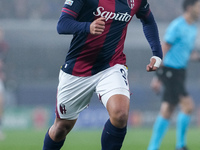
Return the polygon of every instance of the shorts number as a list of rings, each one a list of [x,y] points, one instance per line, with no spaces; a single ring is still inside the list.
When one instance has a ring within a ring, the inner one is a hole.
[[[127,77],[125,76],[127,76],[125,71],[123,70],[125,69],[120,69],[120,71],[122,74],[122,76],[124,79],[125,84],[128,85]]]

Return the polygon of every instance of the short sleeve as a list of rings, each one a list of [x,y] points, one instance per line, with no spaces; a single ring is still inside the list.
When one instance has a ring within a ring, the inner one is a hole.
[[[172,43],[173,45],[178,38],[179,36],[179,28],[178,24],[172,22],[168,27],[165,34],[164,39],[165,43],[166,41],[167,43],[172,45]]]

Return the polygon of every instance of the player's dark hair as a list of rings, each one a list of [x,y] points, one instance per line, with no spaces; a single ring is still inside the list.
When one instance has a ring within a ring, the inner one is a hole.
[[[194,5],[195,3],[199,1],[200,0],[184,0],[183,3],[183,10],[186,11],[187,7],[190,6]]]

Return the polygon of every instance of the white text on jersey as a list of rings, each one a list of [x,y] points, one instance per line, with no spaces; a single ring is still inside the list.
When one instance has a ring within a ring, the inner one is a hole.
[[[119,13],[121,12],[116,13],[112,12],[104,11],[104,8],[100,6],[97,8],[97,12],[93,12],[94,15],[96,16],[100,16],[106,18],[106,21],[110,19],[114,19],[115,20],[129,22],[131,19],[133,17],[126,12],[127,13]]]

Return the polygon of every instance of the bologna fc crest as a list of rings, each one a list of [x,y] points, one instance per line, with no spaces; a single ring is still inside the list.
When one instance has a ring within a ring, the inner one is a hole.
[[[134,6],[134,0],[127,0],[127,3],[130,9],[131,7],[131,10]]]
[[[60,111],[62,114],[66,114],[66,109],[64,104],[60,104]]]

